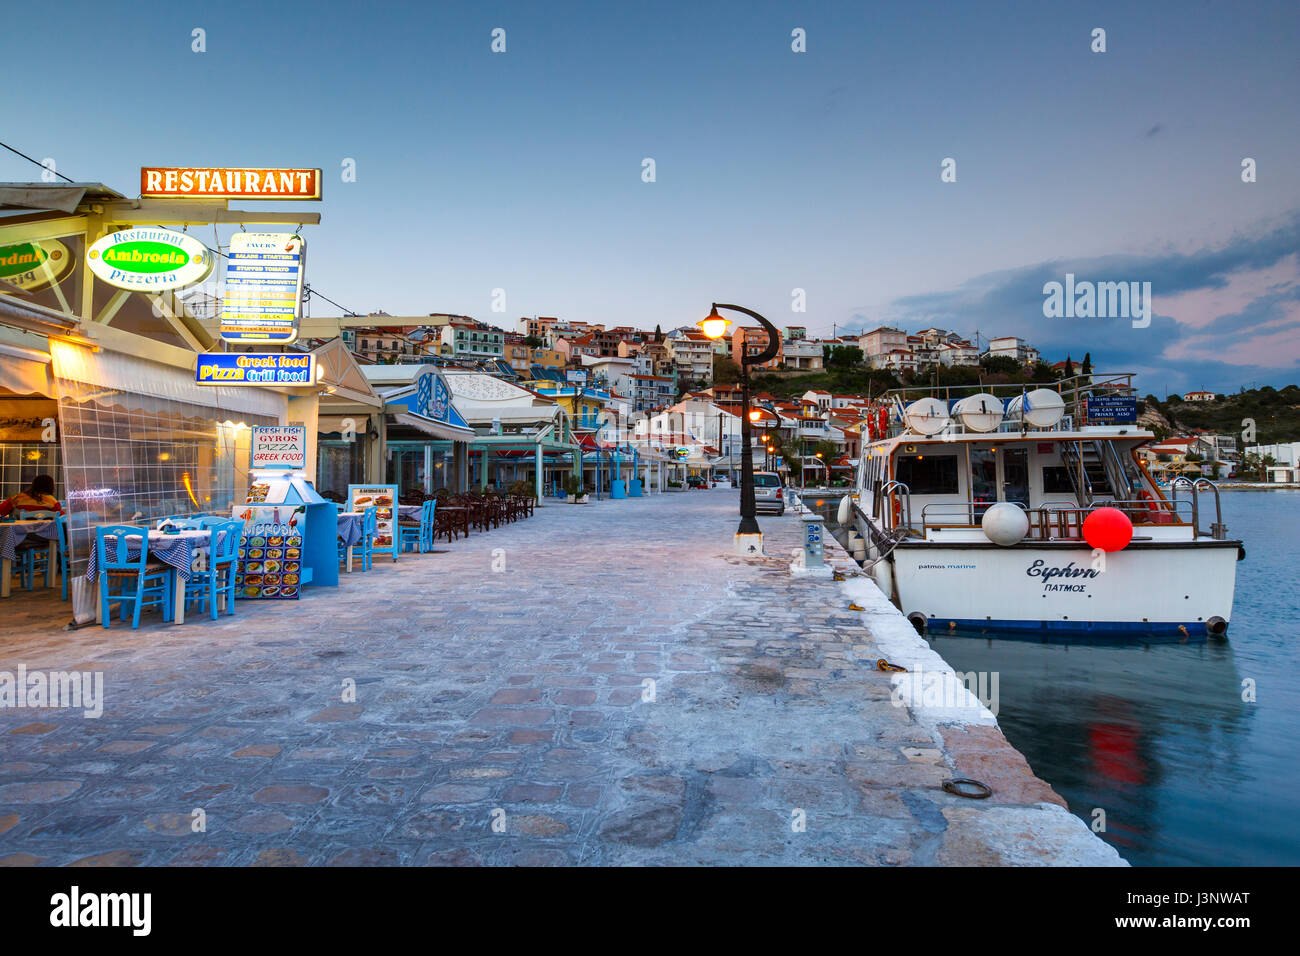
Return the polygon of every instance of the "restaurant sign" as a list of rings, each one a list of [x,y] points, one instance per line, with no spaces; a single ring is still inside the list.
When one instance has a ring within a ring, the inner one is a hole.
[[[0,246],[0,280],[24,291],[35,291],[59,280],[67,272],[72,261],[72,256],[66,246],[57,239],[43,239],[35,241]]]
[[[260,386],[303,386],[314,385],[316,381],[315,356],[309,353],[199,353],[196,365],[195,380],[198,385]]]
[[[148,167],[141,167],[140,195],[147,198],[303,200],[321,200],[321,169],[300,168]]]
[[[241,233],[232,236],[227,260],[220,333],[224,341],[246,344],[291,344],[296,338],[302,298],[305,244],[300,235],[283,233]]]
[[[305,426],[276,425],[272,426],[252,426],[251,431],[250,465],[252,469],[301,471],[306,468],[307,448],[307,434]]]
[[[203,243],[185,234],[157,227],[139,227],[113,233],[103,237],[91,245],[86,254],[87,265],[95,276],[112,286],[144,293],[156,293],[185,287],[205,280],[213,268],[214,256]]]

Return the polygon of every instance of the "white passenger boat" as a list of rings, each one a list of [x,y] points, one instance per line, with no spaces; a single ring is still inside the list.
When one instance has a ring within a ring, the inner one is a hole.
[[[1237,561],[1245,554],[1240,542],[1228,539],[1216,486],[1207,479],[1177,479],[1166,497],[1135,453],[1156,436],[1138,425],[1132,375],[1094,375],[1071,378],[1048,388],[1014,386],[896,390],[882,397],[865,431],[854,496],[841,504],[840,521],[848,530],[850,547],[879,585],[919,629],[988,629],[1194,636],[1225,634],[1231,617]]]

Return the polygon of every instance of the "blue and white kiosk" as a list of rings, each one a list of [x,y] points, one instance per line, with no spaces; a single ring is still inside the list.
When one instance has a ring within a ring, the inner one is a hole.
[[[256,529],[279,529],[279,537],[302,536],[298,586],[337,586],[339,582],[337,541],[338,523],[336,505],[318,494],[305,472],[307,441],[305,426],[253,426],[251,439],[250,490],[246,504],[232,506],[232,517],[245,521],[246,534],[252,535]],[[295,597],[279,591],[273,594],[252,595],[251,588],[240,593],[244,597]],[[263,586],[263,592],[284,584]]]

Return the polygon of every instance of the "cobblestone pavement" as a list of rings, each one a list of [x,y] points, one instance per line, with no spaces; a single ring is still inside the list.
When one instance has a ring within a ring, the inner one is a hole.
[[[245,603],[218,624],[193,611],[184,625],[62,631],[68,605],[19,592],[0,609],[0,671],[102,670],[107,704],[98,720],[70,710],[0,709],[0,862],[11,864],[938,864],[1118,861],[1029,769],[994,726],[934,729],[890,702],[891,676],[874,669],[879,648],[838,582],[792,577],[786,565],[801,533],[797,517],[762,518],[769,557],[748,562],[730,554],[736,494],[718,490],[540,508],[534,518],[480,535],[346,577],[339,589],[310,589],[299,603]],[[944,793],[939,785],[959,770],[993,783],[994,798],[976,802]]]

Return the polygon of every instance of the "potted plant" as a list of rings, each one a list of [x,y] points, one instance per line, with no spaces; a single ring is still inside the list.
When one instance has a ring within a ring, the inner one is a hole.
[[[568,503],[588,503],[589,497],[583,486],[581,479],[573,475],[566,476],[564,485],[566,490]]]

